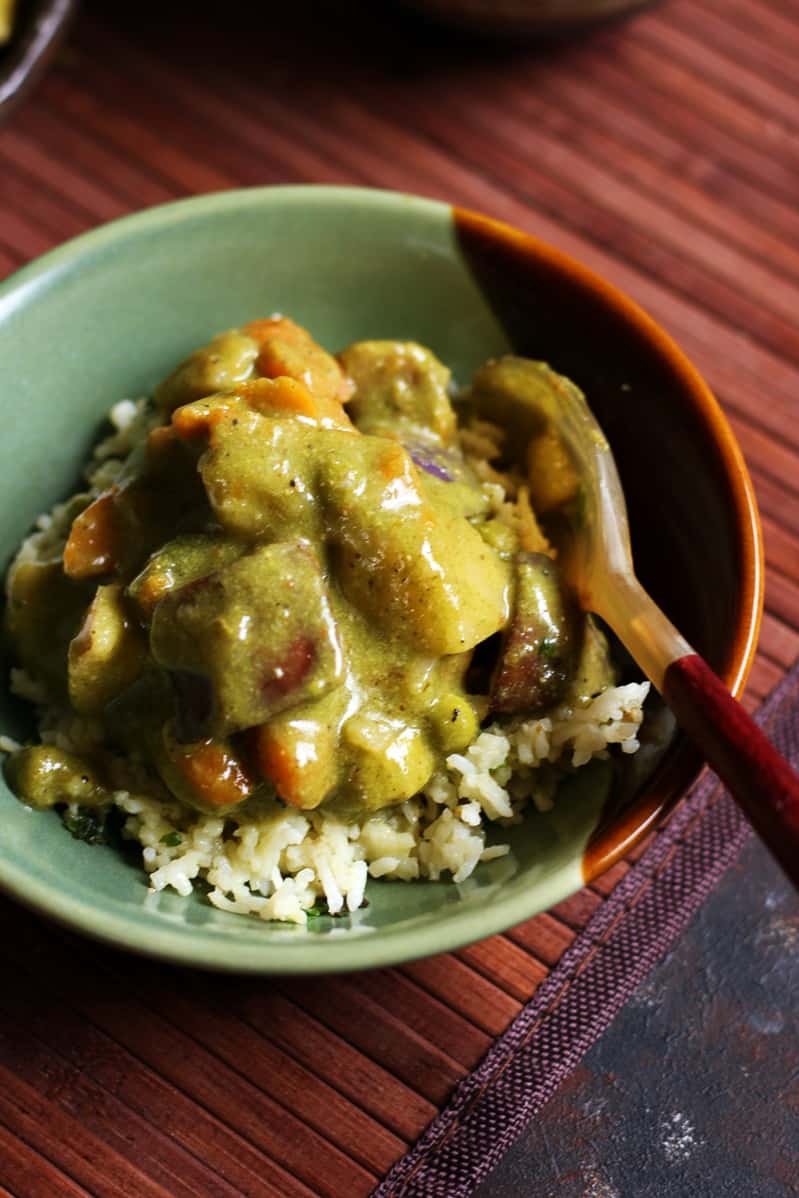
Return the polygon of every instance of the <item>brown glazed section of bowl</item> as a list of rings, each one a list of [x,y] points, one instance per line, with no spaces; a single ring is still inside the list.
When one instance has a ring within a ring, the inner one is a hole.
[[[737,696],[742,692],[754,657],[763,603],[763,550],[756,500],[744,461],[724,415],[705,383],[675,344],[634,302],[577,262],[535,238],[502,223],[462,209],[453,210],[459,244],[475,278],[517,352],[544,360],[579,383],[613,447],[626,495],[636,569],[640,579],[676,625]],[[586,851],[583,868],[586,882],[601,873],[632,847],[697,777],[703,760],[679,734],[641,791],[606,812]]]

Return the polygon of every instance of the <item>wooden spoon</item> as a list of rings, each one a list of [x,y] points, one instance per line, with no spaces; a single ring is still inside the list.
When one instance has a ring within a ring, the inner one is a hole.
[[[713,768],[792,881],[799,887],[799,776],[779,753],[704,660],[681,635],[638,581],[634,570],[624,496],[612,452],[581,391],[562,380],[563,385],[541,397],[539,414],[558,435],[575,461],[581,482],[577,500],[565,509],[569,532],[559,543],[559,559],[566,581],[573,587],[583,608],[599,615],[609,625],[672,709],[677,721]]]

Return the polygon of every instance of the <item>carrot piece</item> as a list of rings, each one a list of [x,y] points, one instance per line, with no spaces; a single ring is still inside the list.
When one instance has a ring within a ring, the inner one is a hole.
[[[291,746],[283,743],[280,737],[275,735],[268,723],[252,730],[250,737],[254,757],[262,776],[273,783],[280,798],[285,802],[298,808],[303,808],[302,768],[295,753],[291,752]]]
[[[351,396],[353,388],[351,382],[345,378],[337,360],[319,345],[306,330],[288,318],[275,317],[253,321],[241,330],[258,344],[259,350],[256,366],[261,375],[268,378],[287,376],[305,384],[318,397],[341,403]]]
[[[249,731],[248,740],[253,760],[263,778],[271,782],[280,798],[289,805],[301,809],[316,808],[329,794],[336,782],[333,769],[335,747],[330,730],[320,728],[316,737],[306,729],[307,721],[295,723],[289,718],[279,718]]]
[[[72,524],[63,554],[64,571],[67,576],[76,579],[88,579],[112,573],[119,563],[122,549],[118,516],[115,503],[116,489],[112,488],[102,494],[77,516]]]
[[[387,483],[407,475],[409,462],[407,451],[398,443],[389,442],[386,449],[382,454],[379,460],[378,466],[381,475]]]
[[[280,376],[276,378],[258,378],[240,385],[236,391],[250,408],[260,412],[267,413],[283,412],[307,417],[315,421],[318,419],[318,408],[316,400],[304,383],[287,376]]]
[[[235,391],[251,409],[266,414],[280,414],[293,415],[310,420],[322,427],[337,428],[352,432],[356,431],[347,414],[339,402],[311,392],[304,383],[287,376],[279,376],[275,378],[259,378],[239,385]]]
[[[159,573],[154,570],[141,582],[136,591],[135,602],[142,617],[146,620],[150,620],[156,605],[173,587],[174,581],[168,571]]]
[[[170,737],[165,737],[164,742],[170,765],[175,769],[182,784],[180,797],[184,797],[194,805],[215,811],[231,809],[245,800],[254,788],[254,784],[239,759],[224,742],[212,738],[191,745],[181,746]]]
[[[281,316],[266,317],[251,321],[240,330],[243,334],[252,338],[259,346],[264,344],[272,338],[279,337],[286,341],[306,341],[311,339],[308,331],[289,318]]]
[[[231,393],[223,398],[217,397],[211,400],[203,399],[195,400],[193,404],[184,404],[172,413],[172,427],[181,441],[202,441],[211,436],[213,429],[231,414],[241,402],[236,393]]]
[[[148,459],[158,459],[162,454],[170,452],[176,439],[176,430],[170,425],[156,426],[148,433],[146,441],[146,454]]]

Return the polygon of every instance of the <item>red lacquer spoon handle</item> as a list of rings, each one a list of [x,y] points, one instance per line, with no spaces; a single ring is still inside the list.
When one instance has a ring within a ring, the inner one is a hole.
[[[754,827],[793,882],[799,888],[799,776],[771,744],[738,701],[734,699],[703,659],[695,654],[689,654],[671,662],[664,673],[662,691],[678,722],[703,753],[708,763],[726,785]]]

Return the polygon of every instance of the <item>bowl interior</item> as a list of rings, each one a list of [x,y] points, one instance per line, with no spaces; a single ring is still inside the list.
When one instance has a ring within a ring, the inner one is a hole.
[[[486,357],[511,348],[545,358],[585,387],[613,443],[630,504],[635,545],[644,579],[700,650],[729,677],[740,674],[751,647],[740,634],[758,604],[748,580],[756,550],[742,545],[740,516],[730,480],[730,463],[718,452],[675,364],[659,346],[608,304],[600,289],[546,256],[518,246],[444,205],[393,194],[334,188],[274,188],[204,197],[145,212],[89,234],[28,267],[0,288],[0,391],[6,442],[6,492],[15,499],[0,510],[0,555],[5,564],[38,513],[74,489],[83,463],[111,403],[148,392],[181,356],[219,330],[279,309],[294,316],[331,349],[367,337],[411,338],[430,345],[463,382]],[[369,907],[346,920],[317,919],[309,932],[229,915],[212,909],[201,896],[149,895],[142,868],[114,847],[91,847],[69,838],[56,815],[29,811],[0,787],[0,885],[22,900],[93,935],[175,960],[219,968],[278,972],[366,967],[447,949],[519,922],[570,893],[582,883],[583,855],[609,793],[610,770],[597,762],[563,794],[553,815],[532,817],[514,832],[512,857],[485,864],[468,883],[370,884]],[[2,732],[19,738],[30,729],[30,715],[2,686]],[[683,784],[696,763],[690,760],[665,788]],[[626,812],[646,810],[640,794]],[[644,826],[645,816],[633,814],[632,827]]]

